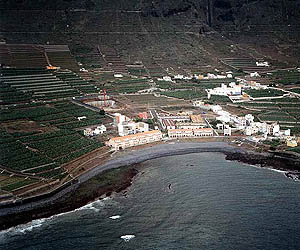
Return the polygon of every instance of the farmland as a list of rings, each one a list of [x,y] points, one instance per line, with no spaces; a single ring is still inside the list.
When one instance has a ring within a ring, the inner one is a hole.
[[[90,93],[98,93],[100,89],[91,83],[82,79],[76,74],[70,71],[53,72],[40,69],[39,71],[33,70],[0,69],[0,74],[3,74],[0,78],[0,103],[4,104],[21,103],[25,103],[32,100],[36,101],[43,100],[63,99]]]
[[[1,110],[0,121],[1,128],[0,147],[0,163],[2,170],[0,177],[1,190],[12,196],[16,193],[19,194],[31,187],[41,188],[45,185],[50,185],[54,181],[61,181],[68,175],[68,171],[64,167],[65,164],[103,146],[102,142],[84,137],[78,129],[90,125],[100,125],[102,116],[98,113],[72,103],[68,101],[59,101],[45,104],[26,104],[14,107],[14,106]],[[86,119],[79,121],[76,116],[86,116]]]
[[[295,69],[296,70],[281,70],[274,72],[273,72],[271,77],[276,83],[284,85],[296,85],[300,84],[300,71]]]
[[[222,62],[226,65],[227,65],[237,70],[242,70],[246,72],[254,72],[267,71],[271,69],[273,67],[264,67],[258,66],[256,65],[256,61],[252,58],[225,58],[221,59],[221,63]]]
[[[206,93],[205,91],[191,90],[181,90],[183,91],[177,91],[173,92],[169,91],[167,92],[162,92],[162,94],[166,96],[171,97],[187,100],[202,98],[206,97]]]
[[[284,94],[284,92],[276,89],[264,89],[258,90],[251,89],[244,91],[253,98],[270,97],[274,97],[283,96]]]

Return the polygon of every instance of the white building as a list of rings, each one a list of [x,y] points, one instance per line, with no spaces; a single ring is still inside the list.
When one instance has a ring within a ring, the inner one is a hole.
[[[136,131],[137,133],[144,132],[148,132],[149,130],[149,124],[148,124],[144,122],[140,122],[136,123]]]
[[[198,137],[209,137],[213,136],[213,129],[209,128],[202,128],[200,129],[172,129],[168,130],[168,136],[171,138],[181,138]]]
[[[259,73],[257,72],[252,72],[251,74],[250,72],[250,77],[260,77]]]
[[[94,134],[97,135],[102,134],[107,131],[106,126],[104,125],[100,125],[102,126],[98,126],[94,131]]]
[[[165,81],[172,82],[172,78],[169,76],[163,76],[162,80]]]
[[[217,112],[222,110],[222,107],[219,105],[211,105],[211,109],[214,113],[218,113]]]
[[[97,126],[95,129],[89,128],[84,129],[84,135],[87,136],[96,136],[102,134],[107,131],[107,130],[105,125],[99,125],[101,126]]]
[[[232,129],[229,125],[225,125],[224,130],[224,136],[231,136],[232,134]]]
[[[136,132],[136,123],[134,122],[123,122],[118,124],[118,132],[120,136],[125,136],[133,134],[136,134],[137,130]]]
[[[176,80],[182,80],[184,77],[184,75],[183,75],[177,74],[179,75],[175,75],[174,78]]]
[[[261,67],[270,67],[269,62],[265,61],[266,62],[256,62],[256,66]]]
[[[236,85],[235,82],[233,82],[228,85],[230,86],[228,86],[225,84],[221,84],[221,87],[217,87],[213,89],[208,89],[207,91],[208,95],[208,99],[210,99],[210,96],[213,95],[229,96],[234,95],[232,96],[240,95],[242,94],[242,90],[240,85]]]
[[[176,127],[174,121],[170,119],[162,119],[161,121],[162,127],[165,129],[169,129],[167,130],[171,129],[175,129]]]
[[[204,105],[205,103],[204,102],[200,100],[195,100],[197,101],[193,101],[193,106],[196,107],[200,107]]]
[[[123,115],[119,113],[115,113],[114,116],[114,126],[119,126],[117,125],[126,121],[129,121],[130,119],[124,115]]]
[[[254,121],[254,116],[250,114],[247,114],[245,117],[245,118],[247,125],[251,125]]]
[[[120,137],[111,138],[106,144],[111,147],[115,150],[125,149],[126,148],[145,144],[154,142],[159,141],[162,139],[162,133],[158,130],[153,130],[155,131],[150,131],[126,136]]]
[[[206,124],[198,123],[189,123],[191,122],[187,123],[179,122],[180,123],[176,123],[176,128],[179,129],[193,129],[191,130],[203,128],[207,125]]]
[[[87,116],[80,116],[82,117],[77,117],[78,121],[80,121],[87,118],[85,117]]]

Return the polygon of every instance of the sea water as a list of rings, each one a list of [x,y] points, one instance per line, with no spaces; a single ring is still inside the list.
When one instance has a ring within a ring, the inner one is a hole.
[[[222,250],[237,249],[270,249],[275,250],[300,249],[300,182],[286,178],[283,173],[255,167],[236,162],[226,161],[224,155],[217,153],[200,153],[178,156],[172,156],[153,160],[143,163],[140,172],[126,194],[119,194],[111,198],[94,202],[74,211],[38,220],[0,232],[0,249],[135,249],[218,249]]]

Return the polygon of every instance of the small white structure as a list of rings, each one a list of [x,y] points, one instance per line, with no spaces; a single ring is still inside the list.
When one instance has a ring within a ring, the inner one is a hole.
[[[92,136],[93,134],[93,130],[91,128],[87,128],[85,129],[84,130],[84,136]]]
[[[100,125],[102,126],[98,126],[94,131],[94,135],[97,135],[102,134],[107,131],[107,130],[105,125]]]
[[[80,121],[87,118],[86,116],[80,116],[82,117],[77,117],[78,121]]]
[[[247,114],[245,117],[246,123],[247,125],[251,125],[254,121],[254,116],[250,114]]]
[[[224,136],[231,136],[232,134],[232,130],[230,126],[228,125],[227,124],[224,128]]]
[[[144,122],[140,122],[136,123],[136,131],[137,133],[141,132],[145,132],[149,131],[149,124],[148,124]]]
[[[200,107],[204,105],[204,102],[200,100],[195,100],[197,101],[193,101],[193,106],[196,107]]]
[[[115,113],[114,116],[115,116],[114,119],[114,126],[119,126],[117,125],[126,121],[129,121],[130,119],[124,115],[123,115],[119,113]]]
[[[174,76],[175,81],[176,80],[181,80],[185,77],[182,75],[178,75],[180,74]]]
[[[290,134],[291,130],[289,129],[288,129],[284,131],[284,135],[286,136],[290,136],[291,132]]]
[[[217,112],[222,110],[222,107],[219,105],[211,105],[211,109],[214,113],[218,113]]]
[[[275,123],[271,125],[270,129],[270,133],[273,135],[279,135],[280,131],[280,125]]]
[[[213,74],[209,73],[207,75],[207,79],[217,79],[217,76]]]
[[[114,77],[117,78],[123,78],[123,75],[121,74],[114,74]]]
[[[163,82],[164,81],[172,82],[172,80],[170,76],[163,76],[162,80],[163,78]]]
[[[256,62],[256,66],[261,67],[270,67],[269,62],[265,61],[266,62]]]
[[[254,73],[250,73],[250,77],[260,77],[259,73],[257,72],[252,72]]]
[[[219,123],[216,125],[218,130],[224,130],[224,124],[223,123]]]
[[[94,130],[92,128],[88,128],[84,129],[84,135],[87,136],[96,136],[102,134],[107,131],[106,126],[104,125],[99,125],[101,126],[97,126]]]

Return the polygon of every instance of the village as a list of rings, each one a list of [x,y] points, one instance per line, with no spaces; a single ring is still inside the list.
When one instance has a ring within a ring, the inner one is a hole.
[[[112,48],[97,46],[93,55],[95,64],[86,63],[80,59],[76,61],[67,45],[39,45],[9,44],[1,42],[0,49],[4,59],[0,69],[1,96],[0,100],[1,108],[0,124],[1,134],[0,184],[0,197],[3,202],[17,202],[35,195],[54,191],[77,181],[83,175],[103,164],[116,155],[160,144],[172,145],[178,142],[226,142],[233,145],[261,152],[287,152],[291,154],[299,153],[300,124],[299,119],[300,88],[296,84],[300,77],[300,69],[296,67],[282,70],[265,60],[249,58],[219,58],[224,66],[210,65],[180,68],[168,63],[164,64],[159,58],[151,58],[152,62],[137,60],[128,62]],[[33,58],[29,69],[26,57]]]
[[[233,104],[242,103],[248,104],[252,101],[259,101],[263,103],[269,100],[289,98],[296,101],[300,94],[280,88],[272,87],[259,83],[260,76],[258,72],[251,73],[244,77],[238,77],[234,78],[231,71],[222,74],[192,75],[186,76],[182,75],[164,76],[155,80],[156,84],[149,89],[140,91],[132,95],[146,96],[150,93],[156,94],[158,88],[163,96],[164,89],[159,88],[159,82],[167,82],[170,84],[186,80],[197,80],[232,79],[232,82],[225,81],[218,87],[205,89],[207,94],[206,101],[199,99],[190,100],[190,107],[185,107],[184,111],[180,110],[170,112],[166,111],[161,108],[146,108],[135,116],[130,113],[126,116],[130,111],[125,109],[123,113],[108,113],[113,119],[112,129],[116,137],[110,137],[105,143],[113,150],[122,150],[126,148],[155,142],[172,140],[176,139],[199,138],[233,138],[233,142],[240,137],[251,143],[261,143],[272,144],[272,141],[279,141],[286,145],[287,148],[297,147],[300,142],[300,138],[291,133],[291,129],[287,127],[282,128],[279,122],[273,122],[259,121],[250,113],[240,116],[229,112],[226,108],[228,104],[222,105],[208,103],[212,96],[222,96],[230,99]],[[98,95],[103,104],[102,109],[111,111],[116,106],[118,97],[114,95],[114,100],[107,96],[105,91],[105,96]],[[90,136],[102,134],[106,133],[106,127],[103,125],[94,129],[88,128],[83,131],[85,135]],[[263,93],[267,91],[270,95],[256,97],[255,95],[252,96],[246,92]],[[256,62],[256,66],[266,67],[270,66],[268,62]],[[123,74],[116,74],[114,78],[123,78]],[[106,99],[107,104],[102,101]]]

